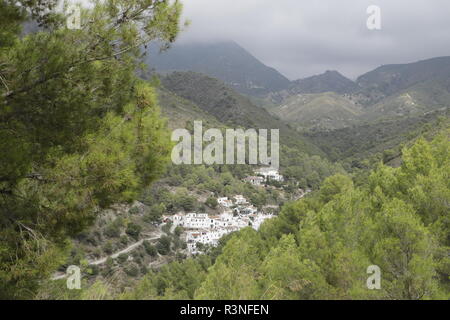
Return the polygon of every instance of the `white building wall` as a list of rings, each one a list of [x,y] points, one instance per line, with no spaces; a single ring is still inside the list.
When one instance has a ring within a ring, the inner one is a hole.
[[[210,217],[205,213],[189,213],[185,215],[181,214],[177,214],[171,217],[166,217],[170,219],[176,226],[180,225],[187,229],[193,230],[186,233],[187,250],[192,254],[196,254],[199,253],[196,244],[199,243],[215,246],[217,245],[221,237],[232,232],[237,231],[243,228],[248,227],[250,222],[253,228],[257,230],[265,220],[272,218],[274,216],[268,215],[264,215],[258,214],[256,209],[252,206],[245,207],[250,214],[241,216],[242,215],[235,216],[230,212],[226,212],[217,217]],[[239,201],[246,201],[245,198],[237,197]],[[251,216],[253,220],[250,219]]]

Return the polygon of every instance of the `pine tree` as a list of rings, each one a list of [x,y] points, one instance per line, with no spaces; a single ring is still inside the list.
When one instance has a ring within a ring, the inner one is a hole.
[[[51,272],[65,260],[66,239],[82,230],[94,220],[97,212],[113,203],[132,201],[143,187],[154,181],[163,170],[169,156],[170,141],[165,122],[160,118],[154,89],[136,77],[135,73],[140,67],[141,48],[151,41],[158,40],[166,45],[175,40],[180,28],[181,6],[179,2],[136,0],[117,0],[95,1],[91,9],[81,9],[81,29],[67,29],[64,15],[52,13],[56,0],[27,1],[5,1],[0,2],[0,164],[0,298],[31,298],[42,279],[48,278]],[[20,34],[22,24],[30,19],[39,23],[42,29],[24,36]]]

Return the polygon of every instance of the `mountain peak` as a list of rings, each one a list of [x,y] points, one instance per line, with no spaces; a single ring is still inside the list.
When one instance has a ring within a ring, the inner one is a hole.
[[[290,81],[276,70],[265,65],[256,58],[244,48],[237,43],[230,40],[212,43],[198,43],[176,44],[167,51],[160,54],[153,48],[151,48],[146,62],[151,68],[155,68],[157,72],[164,73],[169,73],[175,71],[192,71],[205,74],[212,77],[220,79],[230,87],[242,93],[257,96],[284,89],[289,86]]]
[[[304,93],[320,93],[327,92],[346,93],[350,93],[354,92],[357,88],[356,83],[342,75],[342,74],[335,70],[328,70],[321,74],[293,81],[291,86],[290,91],[295,94]]]
[[[374,70],[360,76],[357,80],[358,85],[368,98],[368,101],[373,104],[391,95],[401,94],[405,90],[411,90],[415,92],[420,91],[422,95],[428,96],[428,92],[434,92],[435,96],[439,89],[447,97],[450,86],[450,57],[438,57],[405,64],[391,64],[380,66]],[[439,99],[434,98],[427,102],[428,107],[434,104],[439,105],[446,105],[446,99],[439,101]],[[412,90],[413,86],[419,86]]]

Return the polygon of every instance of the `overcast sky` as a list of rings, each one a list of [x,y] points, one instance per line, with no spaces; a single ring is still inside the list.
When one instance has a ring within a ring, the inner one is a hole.
[[[321,73],[327,70],[337,70],[349,77],[354,78],[363,73],[383,64],[412,62],[433,57],[450,55],[450,0],[276,0],[184,0],[184,17],[191,20],[191,24],[178,40],[182,42],[234,40],[267,65],[275,68],[289,78],[295,79]],[[381,9],[381,30],[369,31],[366,24],[369,15],[365,12],[370,5],[378,5]]]

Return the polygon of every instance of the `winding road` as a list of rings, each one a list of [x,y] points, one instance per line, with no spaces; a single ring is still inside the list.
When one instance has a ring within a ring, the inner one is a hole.
[[[106,263],[106,262],[108,258],[117,259],[121,254],[125,254],[130,252],[134,250],[140,246],[145,242],[143,241],[151,241],[159,239],[161,237],[162,233],[150,238],[143,239],[135,243],[134,243],[126,248],[111,255],[97,260],[89,261],[89,265],[100,265]]]
[[[105,263],[109,259],[107,258],[117,259],[121,254],[125,254],[130,252],[141,246],[144,242],[145,241],[151,241],[159,239],[163,234],[164,233],[157,233],[157,234],[150,238],[143,239],[137,242],[132,244],[124,249],[121,250],[109,256],[101,258],[97,260],[92,260],[88,261],[89,266],[90,265],[100,265]],[[60,272],[53,274],[52,280],[58,280],[66,278],[67,274]]]

